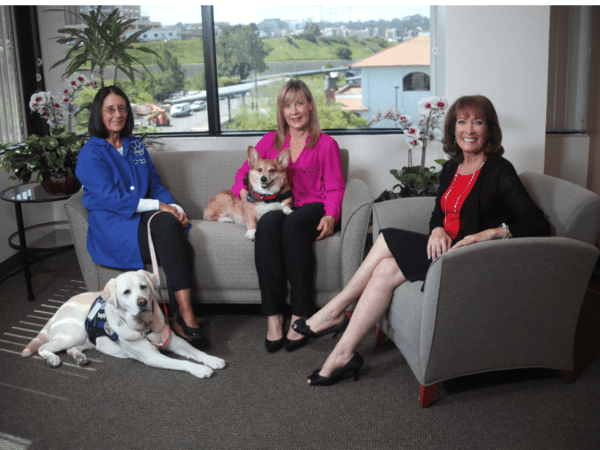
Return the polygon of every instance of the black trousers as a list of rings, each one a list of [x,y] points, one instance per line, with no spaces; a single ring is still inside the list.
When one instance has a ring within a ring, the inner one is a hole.
[[[164,269],[171,308],[175,314],[179,308],[173,293],[177,291],[191,288],[191,276],[192,248],[184,233],[184,229],[176,217],[169,213],[162,213],[153,218],[151,224],[151,232],[158,263]],[[138,232],[138,241],[142,260],[147,264],[151,264],[147,227],[148,221],[156,211],[142,212]]]
[[[288,292],[287,285],[288,278],[290,285],[290,298],[292,314],[299,316],[310,316],[315,310],[313,299],[315,267],[314,242],[321,232],[317,230],[318,225],[324,214],[324,206],[320,203],[313,203],[302,206],[289,215],[285,215],[282,211],[272,211],[262,216],[258,223],[255,238],[255,262],[258,275],[262,301],[262,313],[266,315],[273,315],[282,313],[282,308]]]

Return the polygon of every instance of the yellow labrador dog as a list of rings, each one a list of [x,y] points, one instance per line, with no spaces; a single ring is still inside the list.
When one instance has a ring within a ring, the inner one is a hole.
[[[157,287],[155,275],[142,270],[124,273],[109,281],[102,292],[80,294],[67,301],[48,322],[36,338],[32,340],[22,353],[23,356],[29,356],[36,352],[52,367],[58,367],[62,360],[54,353],[65,350],[80,365],[85,365],[88,361],[83,351],[95,347],[102,353],[121,358],[132,358],[152,367],[186,371],[200,378],[210,377],[215,369],[225,368],[225,361],[207,354],[194,348],[184,340],[172,333],[155,297]],[[159,348],[202,363],[202,365],[189,361],[166,357],[160,352]]]

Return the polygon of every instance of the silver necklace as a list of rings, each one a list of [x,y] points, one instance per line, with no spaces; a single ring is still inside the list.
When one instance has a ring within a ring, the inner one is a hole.
[[[469,188],[473,181],[477,173],[484,163],[486,159],[484,159],[476,171],[473,173],[469,182],[463,191],[458,197],[454,206],[453,216],[456,216],[457,209],[460,199]],[[460,170],[462,166],[462,162],[458,168],[453,179],[451,186],[444,198],[445,200],[446,209],[447,209],[448,197],[450,194],[458,177]],[[448,221],[448,214],[446,214],[444,218],[444,223],[448,226],[451,224]]]

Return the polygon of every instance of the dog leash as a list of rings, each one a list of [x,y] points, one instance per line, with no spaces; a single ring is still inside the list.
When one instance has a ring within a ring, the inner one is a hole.
[[[161,344],[155,343],[148,338],[148,334],[153,331],[144,330],[141,334],[156,346],[159,347],[165,346],[170,338],[171,330],[168,324],[168,314],[165,303],[160,292],[160,277],[157,260],[155,248],[153,242],[150,226],[152,219],[157,215],[161,213],[168,213],[165,211],[158,211],[152,215],[148,221],[147,227],[147,231],[150,255],[151,257],[153,272],[156,278],[157,292],[160,299],[163,305],[165,316],[165,323],[168,328],[168,336],[166,340]],[[158,332],[160,336],[162,330]]]

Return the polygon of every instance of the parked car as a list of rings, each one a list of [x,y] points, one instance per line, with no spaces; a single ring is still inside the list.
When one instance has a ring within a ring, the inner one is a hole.
[[[189,115],[191,110],[191,106],[189,102],[185,102],[185,103],[176,104],[171,106],[171,107],[170,114],[171,112],[171,117],[176,117]]]
[[[206,101],[200,100],[201,101],[196,101],[191,104],[191,110],[194,111],[198,111],[202,110],[206,108]]]

